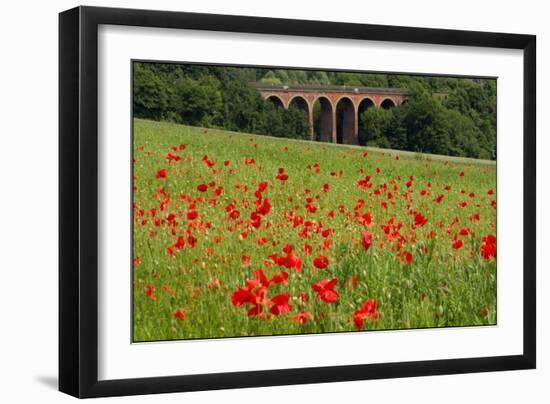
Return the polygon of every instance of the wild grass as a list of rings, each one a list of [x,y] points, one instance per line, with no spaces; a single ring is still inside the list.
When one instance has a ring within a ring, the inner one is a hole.
[[[133,333],[135,341],[142,341],[347,331],[358,330],[353,317],[368,298],[376,300],[378,318],[366,316],[361,329],[369,330],[484,325],[496,323],[496,259],[481,255],[482,237],[496,233],[496,165],[492,162],[436,156],[420,156],[413,153],[299,141],[192,127],[154,121],[134,120],[134,138]],[[257,316],[247,315],[251,303],[232,304],[232,292],[246,285],[260,267],[269,278],[284,271],[288,273],[287,283],[271,283],[260,306],[264,313]],[[250,224],[251,213],[257,209],[255,192],[262,181],[269,183],[261,197],[270,199],[271,207],[258,228]],[[321,300],[311,286],[321,280],[335,278],[339,298],[331,303]],[[302,262],[301,272],[278,264],[269,256],[282,254],[287,243]],[[271,314],[272,297],[289,292],[291,310],[282,314]],[[326,256],[330,264],[322,270],[313,266],[313,258]],[[372,235],[372,244],[366,250],[361,240],[365,231]],[[239,218],[230,218],[226,207],[232,203],[239,212]],[[312,313],[303,324],[292,319],[297,313]],[[295,226],[294,218],[299,216],[311,224],[307,233],[303,222]],[[368,212],[373,219],[369,225],[357,219]],[[185,247],[167,250],[182,236]],[[418,212],[428,220],[422,225],[414,225]],[[189,210],[197,210],[198,217],[189,221],[186,215]],[[358,186],[358,181],[370,175],[369,186]],[[288,176],[287,180],[276,179],[280,167]],[[167,161],[167,153],[179,156],[179,161]],[[160,169],[166,169],[166,178],[156,178]],[[199,184],[207,184],[206,193],[196,189]],[[310,197],[317,211],[306,208]],[[463,242],[461,248],[452,248],[459,238]],[[190,233],[196,240],[194,246],[187,240]],[[213,191],[220,186],[224,188],[218,197]],[[303,248],[307,244],[312,246],[311,254]],[[404,252],[410,253],[412,260],[408,263]],[[468,235],[458,234],[464,228],[468,229]],[[214,163],[210,168],[203,156]],[[321,232],[330,228],[328,236]],[[439,203],[434,200],[444,194]]]

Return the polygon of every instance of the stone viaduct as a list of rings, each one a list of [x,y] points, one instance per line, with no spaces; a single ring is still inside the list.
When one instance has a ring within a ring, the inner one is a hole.
[[[361,113],[370,107],[392,108],[407,101],[413,95],[405,89],[325,85],[277,85],[261,83],[254,84],[265,100],[273,102],[276,106],[287,109],[291,104],[295,104],[307,114],[310,130],[310,139],[315,141],[314,119],[313,112],[314,106],[318,101],[320,109],[320,122],[317,130],[318,140],[328,142],[350,144],[359,144],[358,138],[359,118]]]

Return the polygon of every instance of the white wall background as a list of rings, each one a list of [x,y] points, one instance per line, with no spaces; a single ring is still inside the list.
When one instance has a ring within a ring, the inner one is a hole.
[[[57,392],[57,76],[57,13],[80,4],[70,0],[61,0],[54,3],[34,1],[6,2],[1,6],[0,47],[2,58],[0,62],[0,178],[2,182],[0,208],[0,385],[0,401],[10,403],[29,402],[52,403],[70,402],[70,397]],[[89,1],[88,5],[158,9],[310,19],[442,28],[528,33],[538,35],[538,202],[538,370],[325,384],[119,398],[108,400],[123,403],[165,403],[186,401],[192,403],[260,401],[264,404],[286,402],[313,401],[317,403],[356,402],[458,403],[471,402],[547,402],[550,395],[547,384],[550,379],[550,351],[547,343],[550,339],[550,276],[546,270],[544,249],[550,242],[550,234],[545,231],[550,219],[544,206],[550,204],[550,191],[545,180],[550,171],[550,162],[543,153],[550,146],[548,113],[550,102],[543,92],[550,90],[550,57],[550,27],[544,2],[533,0],[517,2],[466,0],[451,3],[434,0],[397,0],[372,2],[344,0],[336,2],[277,0],[271,2],[246,0],[203,0],[191,3],[163,0],[152,2],[111,0],[107,1]]]

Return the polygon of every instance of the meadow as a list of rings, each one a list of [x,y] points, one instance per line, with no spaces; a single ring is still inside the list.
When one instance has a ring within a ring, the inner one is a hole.
[[[269,137],[136,119],[134,123],[133,278],[133,341],[144,341],[438,327],[486,325],[496,324],[496,166],[494,162]]]

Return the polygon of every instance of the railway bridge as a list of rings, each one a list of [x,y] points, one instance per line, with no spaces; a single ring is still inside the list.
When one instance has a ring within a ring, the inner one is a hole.
[[[351,86],[323,85],[278,85],[261,83],[254,84],[265,100],[271,101],[278,107],[286,109],[293,103],[307,114],[310,130],[310,139],[336,143],[353,144],[359,144],[358,133],[360,114],[370,107],[391,108],[403,104],[413,95],[406,89]],[[319,103],[320,114],[318,127],[314,129],[314,116],[313,112],[315,103]]]

